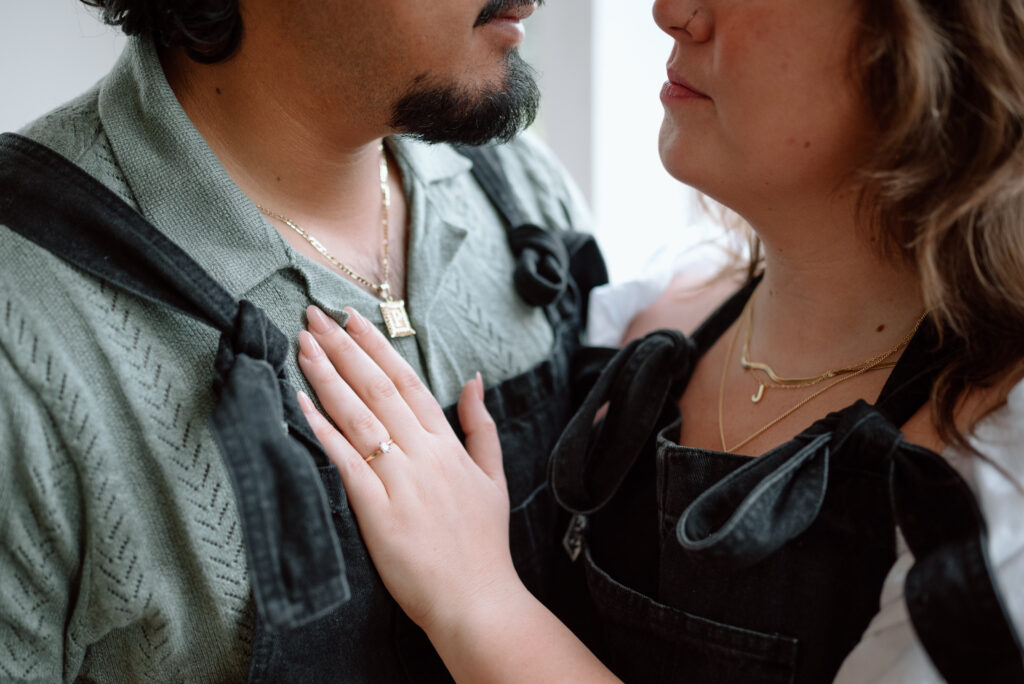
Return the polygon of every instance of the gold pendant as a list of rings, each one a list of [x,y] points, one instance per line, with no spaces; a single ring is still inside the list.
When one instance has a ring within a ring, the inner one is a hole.
[[[415,335],[415,331],[412,326],[406,310],[404,300],[387,300],[380,303],[381,313],[389,334],[390,338],[397,338]]]
[[[759,387],[755,394],[751,396],[751,401],[754,403],[759,403],[762,399],[764,395],[765,388],[764,384],[759,383]]]

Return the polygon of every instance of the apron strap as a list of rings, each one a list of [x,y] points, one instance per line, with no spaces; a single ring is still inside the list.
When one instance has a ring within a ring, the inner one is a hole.
[[[890,459],[904,441],[898,426],[904,424],[928,399],[935,374],[944,362],[946,351],[939,350],[934,326],[928,321],[919,328],[893,370],[874,407],[860,401],[817,422],[794,439],[736,469],[696,499],[680,517],[676,530],[677,541],[690,555],[727,566],[745,567],[760,561],[806,530],[816,519],[823,505],[828,485],[831,459],[841,448],[851,448],[874,459]],[[735,297],[724,305],[734,311],[740,303]]]
[[[907,446],[896,453],[891,463],[890,492],[895,516],[915,560],[905,580],[904,595],[915,632],[939,672],[948,682],[1024,682],[1024,650],[1008,616],[1002,596],[994,580],[987,552],[987,533],[983,515],[969,486],[944,458],[922,448]]]
[[[678,395],[680,385],[690,374],[695,355],[692,342],[678,331],[660,330],[629,343],[606,365],[580,408],[571,420],[554,448],[549,465],[549,479],[556,498],[562,507],[577,514],[588,514],[600,509],[614,496],[648,442],[669,396]],[[605,418],[595,425],[597,413],[606,403],[609,407]]]
[[[909,343],[889,376],[875,404],[879,411],[895,426],[903,426],[930,398],[934,380],[954,351],[950,346],[941,346],[935,324],[927,317]]]
[[[809,528],[817,518],[826,498],[833,461],[840,450],[853,449],[865,461],[884,462],[902,443],[902,434],[873,407],[861,400],[846,409],[821,419],[794,439],[759,457],[750,460],[698,496],[682,514],[676,525],[676,540],[688,555],[702,562],[730,569],[749,567],[766,558]]]
[[[254,596],[260,615],[271,630],[300,626],[349,600],[344,562],[316,467],[329,462],[301,413],[283,367],[290,347],[286,338],[253,303],[235,299],[186,253],[105,186],[54,151],[19,135],[0,134],[0,224],[101,280],[158,305],[182,312],[222,332],[215,360],[215,384],[218,400],[211,416],[213,431],[232,482],[244,535]]]
[[[615,494],[657,428],[669,397],[679,397],[698,359],[735,320],[762,277],[756,276],[727,300],[688,338],[678,331],[658,330],[617,350],[593,348],[581,350],[576,357],[578,384],[590,389],[555,448],[549,468],[549,478],[556,496],[562,506],[578,515],[594,513],[605,505]],[[595,426],[597,412],[607,402],[608,408],[604,419]]]
[[[596,243],[590,234],[571,230],[547,231],[531,222],[519,203],[503,171],[496,148],[490,145],[475,147],[465,146],[454,148],[473,163],[472,174],[501,216],[505,224],[509,246],[517,261],[513,281],[520,297],[532,306],[547,306],[571,299],[580,313],[579,320],[585,321],[589,293],[594,287],[608,283],[608,272]],[[563,297],[570,291],[575,297]]]

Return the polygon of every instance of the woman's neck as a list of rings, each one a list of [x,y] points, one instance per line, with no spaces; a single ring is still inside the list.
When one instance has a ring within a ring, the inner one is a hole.
[[[765,275],[755,294],[751,332],[750,357],[755,360],[770,363],[775,371],[786,376],[814,376],[826,370],[861,362],[899,343],[913,327],[924,310],[916,272],[911,265],[901,262],[897,256],[887,257],[871,242],[869,233],[850,220],[839,220],[833,215],[828,223],[798,225],[791,221],[784,231],[758,226],[764,250]]]

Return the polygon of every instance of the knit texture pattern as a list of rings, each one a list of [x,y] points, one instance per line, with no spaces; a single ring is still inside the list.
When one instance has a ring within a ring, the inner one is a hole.
[[[209,427],[217,333],[190,318],[147,303],[90,277],[0,226],[0,520],[0,681],[214,682],[245,679],[255,619],[243,539],[231,485]],[[257,303],[294,344],[310,302],[340,318],[342,306],[353,305],[380,325],[375,299],[331,270],[292,251],[224,174],[174,101],[151,49],[135,42],[105,83],[21,131],[74,161],[154,222],[235,295]],[[543,314],[522,304],[511,288],[512,261],[497,214],[451,151],[399,140],[391,143],[406,177],[412,217],[407,295],[418,336],[396,341],[396,347],[445,403],[455,399],[462,383],[479,370],[490,384],[527,369],[546,356],[553,337]],[[586,216],[558,169],[534,142],[521,139],[503,155],[529,210],[540,225],[586,227]],[[292,354],[287,369],[296,388],[306,388]],[[154,141],[174,145],[152,160]],[[216,202],[199,193],[216,191]]]

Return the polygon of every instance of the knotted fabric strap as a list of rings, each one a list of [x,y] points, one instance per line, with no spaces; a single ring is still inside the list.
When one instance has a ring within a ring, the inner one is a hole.
[[[544,306],[552,303],[567,290],[569,275],[569,255],[564,243],[557,237],[532,224],[520,224],[508,231],[508,239],[510,248],[518,260],[513,276],[513,281],[517,291],[526,303],[532,306]]]
[[[586,398],[555,446],[549,465],[549,478],[556,498],[563,507],[578,514],[588,514],[603,507],[617,491],[653,432],[668,397],[678,395],[680,383],[689,378],[695,349],[688,339],[679,331],[659,330],[624,347],[603,370]],[[599,410],[606,402],[608,406],[607,417],[595,427],[594,422]]]
[[[831,461],[844,446],[853,450],[861,462],[880,459],[888,464],[890,496],[895,517],[915,558],[903,591],[916,634],[942,676],[949,682],[1024,682],[1024,651],[1006,611],[988,561],[984,519],[967,484],[942,456],[903,441],[902,434],[878,409],[860,401],[845,410],[822,419],[791,442],[747,463],[704,492],[684,511],[676,527],[676,539],[687,554],[703,563],[731,569],[748,567],[764,559],[804,532],[818,517],[828,489]]]
[[[865,402],[860,401],[845,411],[831,414],[818,422],[795,439],[758,458],[753,459],[728,475],[698,497],[682,514],[676,526],[677,541],[687,553],[704,563],[731,568],[748,567],[762,560],[805,531],[819,515],[826,496],[833,455],[851,440],[855,440],[858,453],[873,453],[886,459],[902,441],[901,433]]]
[[[496,151],[490,146],[470,147],[458,147],[458,152],[473,162],[472,172],[478,183],[498,210],[505,222],[509,246],[517,261],[513,277],[517,292],[530,306],[546,306],[554,303],[571,288],[570,255],[563,236],[546,231],[532,223],[523,211],[502,172]],[[597,275],[586,278],[601,284],[607,281],[607,274],[595,243],[592,248],[584,242],[593,243],[592,237],[588,236],[582,241],[572,239],[574,252],[584,248],[594,253],[583,255],[599,266]]]
[[[316,466],[329,463],[301,413],[283,368],[289,347],[285,336],[267,319],[263,311],[246,300],[239,303],[182,250],[111,191],[58,153],[18,135],[4,134],[0,136],[0,223],[90,274],[158,305],[170,307],[222,331],[215,363],[218,402],[212,414],[213,431],[232,482],[246,546],[253,591],[260,615],[270,631],[300,626],[340,606],[349,596],[343,559]]]
[[[890,488],[893,510],[915,561],[905,580],[904,595],[915,632],[942,676],[951,683],[984,682],[1024,682],[1024,655],[1019,636],[1011,625],[998,587],[993,581],[987,553],[987,536],[984,518],[968,485],[944,459],[917,447],[899,450],[891,462]]]

